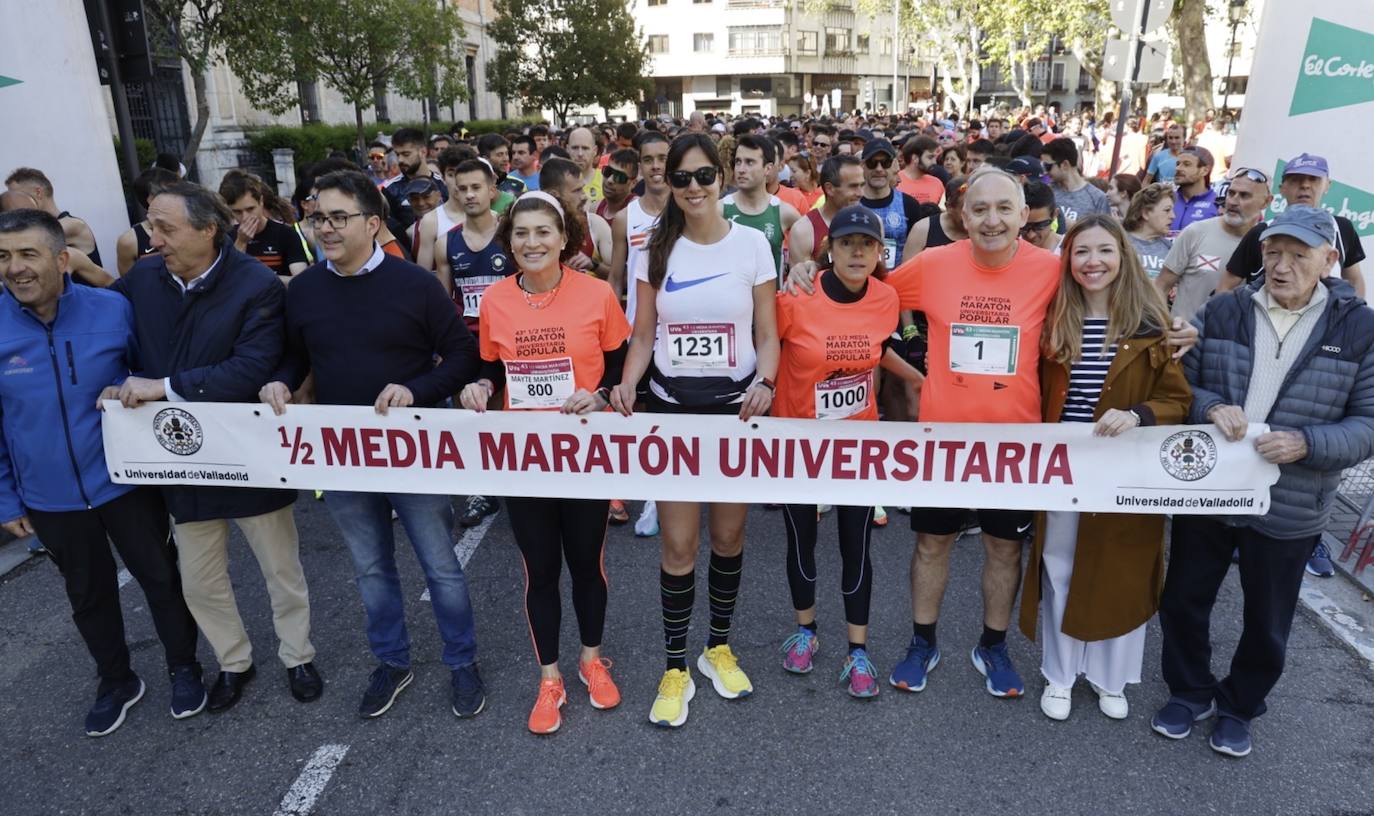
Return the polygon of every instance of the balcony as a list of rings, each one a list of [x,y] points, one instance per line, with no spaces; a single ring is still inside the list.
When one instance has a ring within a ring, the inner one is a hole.
[[[780,9],[786,6],[785,0],[727,0],[727,9]]]
[[[853,51],[842,50],[840,51],[828,51],[821,57],[821,69],[824,73],[833,74],[853,74],[856,66],[856,57]]]
[[[788,55],[786,49],[780,48],[756,49],[736,48],[728,49],[727,56],[734,58],[749,58],[780,57]]]

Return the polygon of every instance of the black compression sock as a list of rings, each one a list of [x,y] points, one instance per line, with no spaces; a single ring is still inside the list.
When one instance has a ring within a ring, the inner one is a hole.
[[[814,619],[811,623],[806,623],[800,624],[800,627],[806,629],[814,636],[817,632],[817,623]]]
[[[923,639],[932,648],[936,646],[936,623],[924,624],[913,622],[913,634]]]
[[[849,651],[852,655],[852,653],[858,650],[866,650],[866,643],[857,643],[850,641],[848,645],[849,645]]]
[[[979,641],[979,648],[990,648],[1006,642],[1006,630],[995,630],[984,625],[982,634]]]

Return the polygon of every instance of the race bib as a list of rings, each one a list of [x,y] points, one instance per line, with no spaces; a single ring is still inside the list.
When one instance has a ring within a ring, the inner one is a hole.
[[[736,364],[735,327],[733,323],[671,323],[666,326],[665,340],[671,368],[734,368]]]
[[[814,387],[815,401],[815,414],[817,419],[836,420],[846,419],[865,411],[869,406],[873,390],[873,373],[871,370],[857,374],[816,383]]]
[[[995,326],[955,323],[950,326],[949,355],[949,370],[959,373],[998,375],[1012,375],[1016,374],[1020,328],[1013,326]]]
[[[884,267],[891,271],[894,267],[897,250],[895,239],[885,238],[882,241],[883,249],[882,260]]]
[[[504,361],[510,409],[540,409],[561,408],[568,398],[574,393],[575,387],[572,361],[570,356],[548,360],[530,361]]]
[[[457,291],[461,298],[462,313],[465,318],[477,318],[479,314],[480,304],[486,290],[501,278],[494,276],[478,276],[476,277],[456,280]]]

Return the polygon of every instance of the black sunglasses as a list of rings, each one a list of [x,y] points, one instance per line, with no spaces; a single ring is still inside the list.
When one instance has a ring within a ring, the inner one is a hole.
[[[602,168],[602,174],[605,179],[616,184],[626,184],[630,179],[629,175],[623,172],[607,166]]]
[[[1053,224],[1053,218],[1034,222],[1028,222],[1019,230],[1022,234],[1030,232],[1042,232],[1050,228]]]
[[[893,160],[890,156],[883,155],[871,157],[864,162],[868,169],[873,170],[880,168],[887,169],[891,167]]]
[[[715,183],[718,174],[716,168],[710,165],[701,167],[694,171],[678,170],[668,174],[670,183],[674,188],[685,189],[689,187],[694,178],[701,187],[706,187]]]

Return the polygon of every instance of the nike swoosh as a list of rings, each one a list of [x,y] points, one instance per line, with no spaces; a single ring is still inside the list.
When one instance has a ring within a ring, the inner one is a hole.
[[[683,282],[678,282],[671,278],[666,280],[664,286],[665,290],[669,292],[673,292],[677,291],[728,275],[730,273],[723,273],[715,275]]]
[[[1031,527],[1032,523],[1025,524],[1027,525],[1017,527],[1017,531],[1019,534],[1023,534],[1028,531]]]

